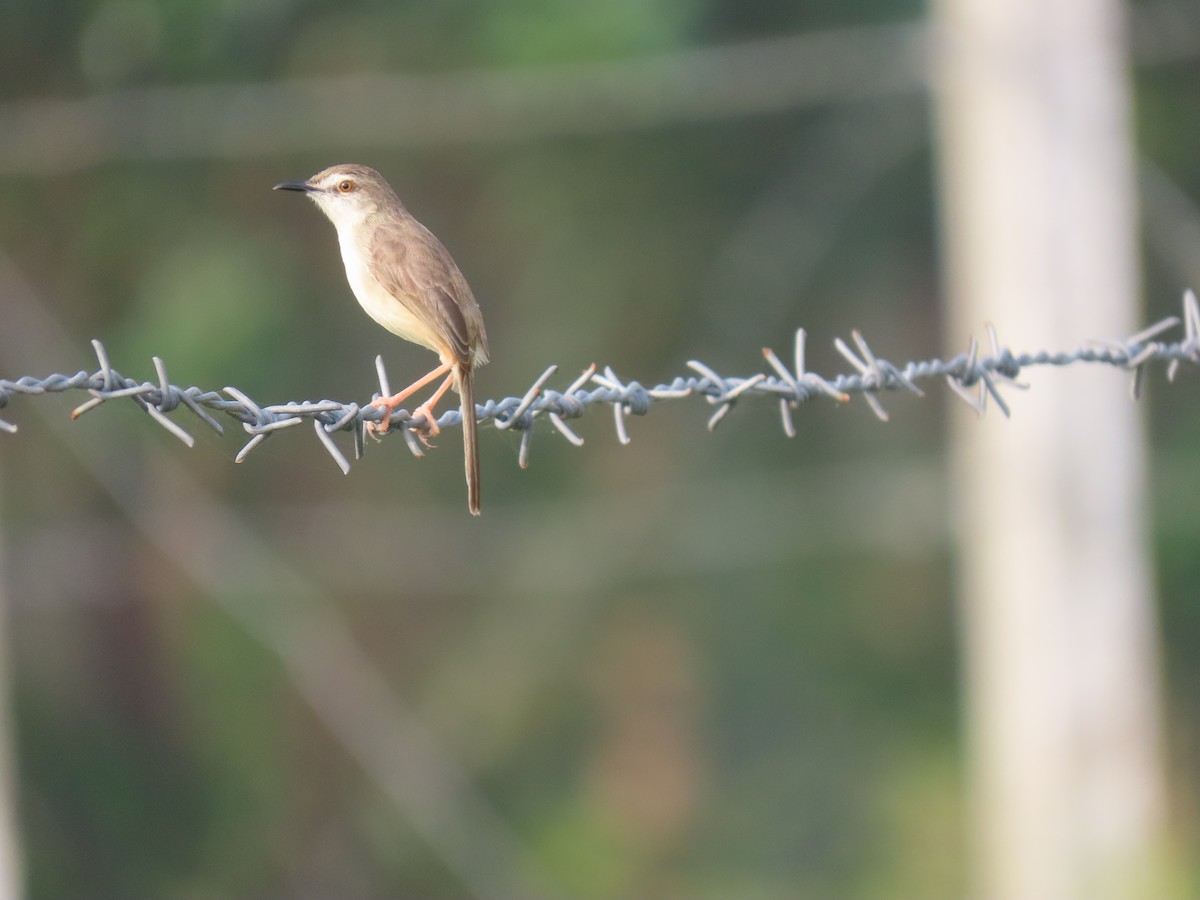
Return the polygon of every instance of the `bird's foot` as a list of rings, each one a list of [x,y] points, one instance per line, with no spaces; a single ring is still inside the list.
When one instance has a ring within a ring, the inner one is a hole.
[[[365,421],[365,428],[366,434],[372,437],[377,442],[381,442],[381,434],[385,434],[390,430],[391,415],[394,408],[387,398],[379,398],[371,402],[371,406],[384,409],[384,415],[380,421]]]
[[[432,447],[432,439],[438,436],[441,430],[434,415],[430,404],[426,403],[416,408],[411,415],[412,419],[424,418],[426,425],[425,431],[417,433],[424,447]]]

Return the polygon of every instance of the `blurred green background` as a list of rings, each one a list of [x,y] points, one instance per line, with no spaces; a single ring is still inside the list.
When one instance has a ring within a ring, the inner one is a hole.
[[[483,429],[484,517],[466,515],[457,430],[420,461],[390,438],[343,477],[306,428],[278,435],[235,466],[245,435],[230,422],[221,438],[175,414],[201,441],[188,451],[134,407],[111,404],[62,429],[80,395],[16,399],[3,414],[22,431],[0,439],[0,503],[20,830],[30,897],[398,897],[545,896],[589,898],[960,897],[967,883],[958,659],[943,442],[945,393],[889,397],[886,426],[863,404],[812,403],[796,412],[798,438],[784,438],[772,402],[744,402],[710,435],[701,399],[664,404],[629,423],[632,445],[619,446],[603,409],[572,425],[587,441],[577,450],[543,422],[522,472],[515,434]],[[95,368],[87,340],[101,338],[122,373],[153,380],[152,355],[163,356],[175,384],[241,388],[261,403],[301,399],[370,400],[380,353],[396,385],[427,370],[432,356],[385,333],[360,311],[346,285],[332,229],[311,205],[269,187],[340,161],[374,165],[453,253],[484,309],[494,360],[478,377],[480,397],[518,396],[549,363],[560,364],[560,389],[593,361],[647,385],[672,379],[696,358],[729,375],[760,372],[764,345],[789,358],[794,329],[806,327],[813,370],[845,371],[831,341],[860,327],[878,352],[897,362],[939,356],[942,343],[929,101],[914,82],[765,104],[718,96],[712,112],[673,115],[649,82],[625,112],[586,99],[566,117],[534,104],[513,129],[486,116],[443,122],[435,107],[347,109],[357,124],[343,144],[295,94],[274,94],[267,123],[228,124],[241,90],[365,73],[445,76],[455,92],[524,72],[530,94],[554,91],[563,73],[823,30],[866,42],[925,15],[919,2],[736,3],[722,0],[353,3],[196,0],[9,1],[0,10],[0,121],[25,125],[0,133],[0,248],[9,296],[0,298],[3,378]],[[1156,374],[1149,392],[1173,823],[1181,847],[1195,849],[1200,531],[1193,477],[1200,429],[1188,371],[1169,389]],[[1175,312],[1183,286],[1200,287],[1200,246],[1188,236],[1186,198],[1199,196],[1200,45],[1157,51],[1153,32],[1138,32],[1138,148],[1181,193],[1147,195],[1146,321]],[[58,99],[98,96],[108,105],[66,108],[50,133],[25,127]],[[813,58],[813,78],[842,78],[844,58]],[[165,138],[139,116],[179,117]],[[1198,4],[1177,7],[1200,30]]]

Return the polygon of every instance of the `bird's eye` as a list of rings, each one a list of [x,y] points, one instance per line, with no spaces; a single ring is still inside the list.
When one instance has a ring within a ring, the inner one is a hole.
[[[343,193],[343,194],[352,192],[355,188],[355,183],[349,179],[344,179],[338,183],[337,188],[338,192]]]

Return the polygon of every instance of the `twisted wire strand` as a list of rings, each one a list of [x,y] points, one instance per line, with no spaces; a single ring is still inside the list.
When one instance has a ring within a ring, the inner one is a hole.
[[[844,404],[858,394],[882,421],[889,419],[879,395],[890,390],[925,395],[918,382],[941,378],[964,401],[982,415],[991,399],[1006,417],[1010,409],[999,389],[1004,386],[1026,387],[1017,380],[1024,369],[1040,366],[1107,365],[1131,371],[1133,398],[1139,397],[1147,364],[1166,361],[1168,378],[1173,380],[1181,363],[1200,365],[1200,305],[1191,290],[1184,294],[1182,317],[1168,317],[1125,339],[1093,341],[1071,352],[1015,352],[1001,343],[994,326],[987,326],[989,352],[981,355],[979,342],[972,337],[967,351],[951,358],[913,361],[900,367],[876,355],[860,331],[851,332],[852,346],[838,337],[833,345],[854,370],[827,378],[805,369],[807,335],[803,328],[795,333],[791,369],[769,347],[761,352],[769,370],[749,376],[723,376],[699,360],[686,363],[692,373],[648,389],[636,381],[625,381],[610,367],[589,366],[562,392],[546,386],[558,368],[550,365],[523,394],[476,405],[479,422],[523,432],[518,463],[528,466],[531,435],[538,419],[544,417],[575,446],[584,442],[567,424],[597,405],[611,406],[618,441],[629,444],[626,416],[647,414],[654,404],[699,395],[715,408],[707,423],[711,432],[744,396],[767,396],[776,399],[783,431],[791,438],[796,434],[792,411],[804,402],[822,396]],[[261,405],[238,388],[227,386],[221,392],[171,384],[163,360],[153,357],[157,381],[136,381],[112,367],[102,342],[91,341],[100,367],[97,371],[0,380],[0,409],[15,397],[80,390],[92,396],[71,412],[73,419],[106,402],[128,398],[189,447],[195,443],[191,434],[167,414],[182,406],[220,434],[225,431],[213,412],[235,419],[251,437],[234,458],[240,462],[273,433],[311,421],[317,438],[344,473],[351,465],[332,438],[333,432],[352,432],[356,459],[362,456],[368,429],[378,436],[399,432],[414,455],[421,456],[428,423],[403,409],[392,412],[386,433],[375,427],[385,420],[382,406],[326,400]],[[460,411],[450,408],[436,421],[439,429],[461,425]],[[376,398],[390,394],[382,359],[375,359],[381,389]],[[1184,335],[1180,341],[1164,342],[1157,338],[1183,323]],[[0,418],[0,431],[15,432],[18,426]]]

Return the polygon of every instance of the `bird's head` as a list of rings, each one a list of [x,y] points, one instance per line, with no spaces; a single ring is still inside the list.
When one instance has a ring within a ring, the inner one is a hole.
[[[284,182],[274,186],[274,190],[288,190],[306,193],[338,228],[355,225],[380,211],[403,211],[403,206],[386,180],[374,169],[359,164],[339,164],[322,170],[306,180]]]

